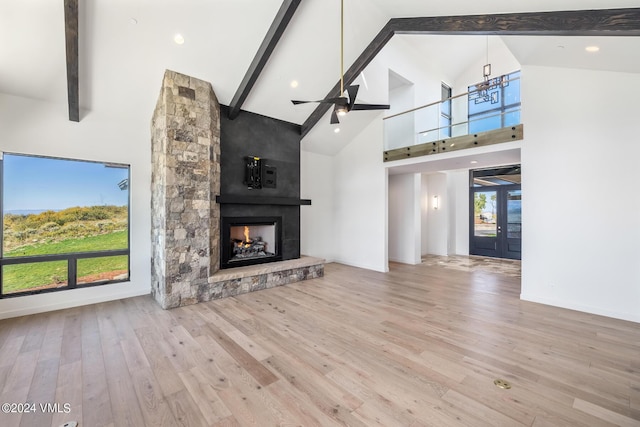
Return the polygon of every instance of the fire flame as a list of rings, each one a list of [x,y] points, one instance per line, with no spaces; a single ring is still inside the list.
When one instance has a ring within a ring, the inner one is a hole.
[[[244,232],[245,242],[249,242],[250,241],[249,232],[249,227],[247,226],[244,227]]]

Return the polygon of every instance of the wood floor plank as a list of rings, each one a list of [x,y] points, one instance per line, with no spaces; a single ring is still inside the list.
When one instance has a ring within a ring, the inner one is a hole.
[[[235,417],[231,416],[231,417],[226,418],[212,425],[211,427],[241,427],[241,426],[238,422]]]
[[[269,393],[278,405],[278,406],[289,412],[299,425],[319,426],[328,427],[345,425],[337,420],[328,415],[320,408],[314,404],[309,396],[297,389],[291,387],[286,383],[281,381],[272,384],[267,387]]]
[[[254,341],[246,335],[238,330],[228,332],[225,334],[254,358],[259,361],[263,361],[267,359],[273,355],[264,349]]]
[[[39,352],[37,350],[26,353],[21,353],[13,360],[14,364],[6,377],[0,397],[0,403],[18,404],[22,404],[26,403],[35,371]],[[22,412],[16,412],[4,413],[4,410],[0,415],[0,425],[7,426],[16,426],[20,424],[23,415]],[[22,341],[15,341],[17,343]]]
[[[43,326],[42,322],[48,322],[49,314],[44,315],[42,320],[35,318],[30,317],[27,323],[30,327],[26,333],[21,352],[28,352],[40,349],[43,341],[46,334],[46,330]]]
[[[82,359],[82,396],[83,420],[85,424],[98,427],[112,424],[114,420],[111,410],[111,405],[106,376],[105,367],[97,317],[95,311],[89,307],[85,307],[82,311],[81,351]]]
[[[0,398],[3,402],[70,403],[72,413],[0,414],[0,426],[55,426],[74,418],[83,425],[122,426],[202,425],[221,427],[280,425],[333,426],[572,426],[640,426],[640,327],[635,323],[520,301],[520,276],[517,262],[507,263],[476,257],[427,257],[423,264],[412,266],[391,263],[389,273],[368,271],[339,264],[326,264],[324,277],[165,312],[148,296],[0,321]],[[503,391],[492,384],[497,377],[510,381],[513,388]]]
[[[39,354],[38,350],[27,353],[20,353],[13,361],[13,366],[6,379],[1,393],[4,395],[16,394],[16,399],[18,396],[18,390],[28,389],[33,377],[37,361]],[[21,398],[26,398],[26,393],[25,395]],[[17,403],[20,400],[16,400]]]
[[[82,378],[82,363],[80,359],[77,361],[60,364],[57,383],[55,400],[50,403],[58,405],[58,409],[53,412],[52,421],[52,425],[62,425],[71,420],[78,422],[78,425],[83,425],[83,401]],[[74,321],[74,327],[75,329],[75,318]]]
[[[600,420],[624,427],[635,427],[640,426],[640,421],[632,419],[623,415],[586,401],[576,398],[573,407],[576,409],[594,416],[600,419]]]
[[[53,417],[53,412],[40,410],[40,404],[45,405],[49,403],[55,403],[58,373],[59,371],[59,359],[54,359],[48,358],[37,363],[33,378],[26,401],[36,404],[37,411],[31,413],[23,414],[20,425],[22,427],[35,427],[51,425]]]
[[[7,338],[0,349],[0,367],[5,366],[12,366],[15,360],[19,354],[25,339],[24,335],[18,336]]]
[[[166,397],[166,398],[174,418],[176,425],[195,427],[205,427],[210,424],[205,419],[197,404],[187,390],[185,389]]]
[[[144,352],[138,340],[126,339],[120,343],[126,364],[128,369],[135,394],[139,403],[140,408],[145,421],[146,425],[165,426],[178,425],[171,411],[168,400],[164,398],[161,388],[153,372]]]
[[[117,334],[113,325],[105,315],[108,311],[99,314],[99,322],[101,335],[103,342],[102,348],[109,394],[114,422],[116,426],[136,427],[146,425],[145,423],[137,396],[135,392],[130,372],[125,361],[124,357]]]
[[[61,351],[60,364],[63,365],[71,363],[75,363],[81,361],[82,356],[81,351],[81,319],[80,314],[76,312],[65,317]]]
[[[226,351],[263,386],[266,386],[278,380],[278,378],[268,369],[264,365],[254,358],[239,345],[234,341],[225,333],[212,324],[208,324],[207,327],[215,338]]]
[[[335,419],[339,419],[345,421],[349,420],[353,411],[362,405],[362,401],[326,377],[310,370],[304,365],[296,362],[284,354],[279,354],[267,360],[267,364],[273,368],[280,375],[294,387],[305,395],[309,397],[310,401],[326,415]],[[349,425],[357,425],[355,418]]]
[[[151,369],[156,377],[164,395],[170,395],[178,392],[185,387],[179,376],[179,372],[172,363],[168,355],[164,350],[161,344],[162,339],[160,334],[155,331],[155,328],[150,326],[136,329],[136,335],[148,361]]]
[[[192,370],[185,372],[179,374],[186,388],[197,405],[204,418],[208,424],[215,424],[220,422],[227,418],[232,416],[231,412],[225,405],[218,395],[216,390],[213,385],[214,383],[210,381],[204,373],[197,368],[192,368]]]

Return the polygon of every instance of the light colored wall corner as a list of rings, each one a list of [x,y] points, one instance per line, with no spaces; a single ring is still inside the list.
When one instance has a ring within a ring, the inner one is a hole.
[[[420,203],[422,186],[420,174],[389,175],[389,188],[388,207],[389,211],[388,226],[388,255],[390,261],[416,265],[421,262],[421,221],[422,213]]]
[[[637,192],[637,160],[640,156],[640,147],[637,143],[638,100],[640,96],[640,75],[634,74],[527,66],[522,69],[522,120],[526,129],[522,149],[523,234],[522,263],[522,294],[525,299],[626,319],[636,319],[640,309],[640,271],[637,267],[640,256],[640,229],[637,225],[637,213],[640,209],[640,198],[632,196]],[[548,89],[550,81],[554,81],[552,94]]]
[[[307,151],[301,151],[301,199],[311,199],[312,206],[301,206],[301,254],[323,258],[328,262],[335,260],[335,247],[332,238],[335,233],[334,220],[334,196],[333,192],[334,170],[332,157]]]

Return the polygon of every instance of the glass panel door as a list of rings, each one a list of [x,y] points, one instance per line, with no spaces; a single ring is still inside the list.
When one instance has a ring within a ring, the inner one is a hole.
[[[521,238],[522,221],[521,220],[521,190],[515,190],[507,191],[507,238]]]
[[[505,196],[506,226],[503,228],[506,229],[503,245],[502,258],[521,259],[522,218],[521,215],[521,202],[522,196],[520,186],[512,189],[508,188],[504,189]]]
[[[495,257],[499,257],[499,241],[498,236],[500,231],[499,226],[500,217],[497,203],[499,194],[498,190],[472,189],[473,196],[472,232],[470,250],[470,254]]]
[[[521,259],[522,218],[521,211],[521,203],[522,195],[520,183],[520,165],[513,165],[496,168],[470,171],[470,254],[502,258]]]
[[[496,237],[497,233],[497,212],[496,208],[497,196],[497,191],[478,191],[474,193],[474,235],[477,237]]]

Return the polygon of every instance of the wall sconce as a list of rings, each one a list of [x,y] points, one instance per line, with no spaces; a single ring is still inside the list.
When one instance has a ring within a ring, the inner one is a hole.
[[[438,195],[434,195],[433,198],[433,208],[434,210],[438,210],[439,208],[439,199]]]

